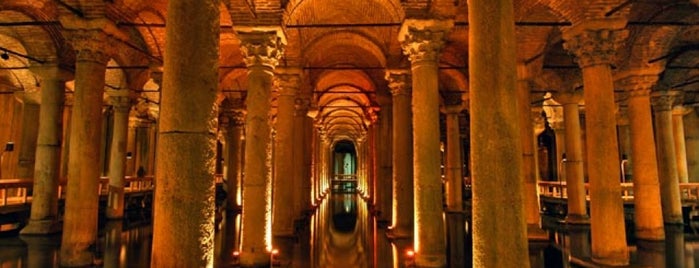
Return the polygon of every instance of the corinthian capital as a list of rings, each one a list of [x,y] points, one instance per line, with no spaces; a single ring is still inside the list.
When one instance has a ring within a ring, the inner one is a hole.
[[[102,64],[106,64],[115,53],[114,47],[109,45],[108,44],[114,41],[108,34],[101,30],[89,29],[76,29],[68,31],[69,40],[76,52],[76,61],[83,61],[94,62]]]
[[[297,92],[301,85],[301,70],[297,68],[283,68],[275,70],[274,83],[274,90],[278,91],[280,95],[285,96],[295,96]]]
[[[651,103],[654,111],[669,111],[671,110],[676,99],[679,97],[680,93],[679,91],[656,91],[651,94]]]
[[[649,96],[652,88],[657,82],[662,69],[658,68],[643,68],[645,69],[629,70],[615,74],[615,86],[628,92],[630,98],[646,96],[645,97]]]
[[[616,20],[609,20],[607,21],[589,21],[573,27],[563,33],[563,37],[565,41],[564,48],[575,55],[578,63],[581,68],[595,65],[610,64],[613,62],[616,50],[628,36],[628,31],[623,29],[626,21]]]
[[[241,50],[245,64],[249,67],[268,67],[273,68],[278,65],[279,60],[283,54],[286,43],[286,40],[281,29],[277,28],[263,28],[254,27],[250,28],[245,28],[237,29],[238,35],[241,41]]]
[[[424,20],[406,19],[402,26],[398,37],[403,49],[403,53],[409,56],[410,61],[414,64],[424,62],[430,62],[437,63],[441,50],[444,45],[444,40],[449,31],[453,26],[453,20]]]
[[[388,82],[388,86],[392,95],[396,96],[401,95],[410,95],[411,85],[411,76],[410,71],[406,70],[387,70],[386,73],[385,78]]]
[[[128,113],[134,103],[135,95],[132,91],[128,90],[107,90],[106,94],[107,93],[109,97],[108,101],[114,110],[114,111],[124,113]]]

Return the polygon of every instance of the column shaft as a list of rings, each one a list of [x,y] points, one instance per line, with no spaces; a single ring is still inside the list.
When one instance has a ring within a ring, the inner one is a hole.
[[[232,119],[229,128],[227,132],[228,136],[226,141],[228,148],[228,154],[225,161],[227,161],[227,166],[226,173],[228,194],[227,201],[227,208],[230,210],[234,209],[241,204],[238,201],[238,192],[241,190],[239,186],[242,178],[242,162],[243,154],[242,147],[243,139],[242,141],[244,117],[238,117],[237,119]]]
[[[523,79],[521,76],[517,82],[518,118],[520,126],[519,131],[522,147],[522,166],[524,181],[524,197],[525,205],[524,205],[526,221],[529,230],[534,230],[539,229],[540,216],[538,192],[537,189],[537,180],[535,154],[535,141],[534,132],[531,115],[531,92],[529,84],[529,80]],[[523,70],[526,66],[517,66]],[[522,76],[526,76],[524,73]]]
[[[16,173],[16,178],[30,179],[34,178],[35,159],[37,150],[37,140],[39,132],[40,108],[38,101],[41,97],[38,94],[22,92],[19,96],[22,105],[21,134],[19,142],[18,159]],[[15,93],[16,97],[19,93]]]
[[[657,161],[655,147],[648,143],[654,140],[650,100],[647,92],[643,94],[634,96],[628,99],[628,117],[629,117],[632,159],[634,164],[632,166],[634,177],[633,181],[634,185],[635,221],[636,237],[640,239],[651,240],[662,240],[665,238],[661,206]]]
[[[76,33],[78,40],[74,46],[78,50],[75,71],[75,88],[70,130],[71,142],[69,148],[67,181],[64,218],[60,257],[62,266],[85,266],[93,263],[93,252],[89,250],[97,241],[97,228],[99,196],[97,192],[101,169],[99,164],[102,133],[102,111],[106,64],[109,57],[102,52],[97,40],[107,41],[107,36],[102,32],[96,31],[85,33]]]
[[[22,230],[20,234],[48,234],[60,231],[57,215],[58,203],[58,189],[60,166],[60,158],[62,134],[65,78],[60,77],[58,66],[40,68],[38,73],[42,78],[41,101],[39,124],[39,132],[37,140],[36,156],[31,213],[28,225]]]
[[[689,182],[687,158],[685,138],[684,124],[684,120],[685,110],[682,106],[677,106],[673,108],[672,115],[672,121],[674,138],[675,150],[677,165],[678,175],[680,183],[687,183]]]
[[[295,176],[296,165],[294,157],[294,115],[295,111],[294,107],[295,93],[296,88],[289,88],[288,83],[295,83],[290,81],[278,81],[291,79],[292,75],[284,74],[278,74],[275,78],[280,85],[276,85],[279,92],[277,100],[277,107],[276,130],[274,158],[275,172],[273,195],[273,221],[272,230],[274,236],[292,237],[294,233],[294,226],[293,222],[296,215],[296,209],[295,198],[297,193],[300,193],[300,186],[297,182]]]
[[[656,147],[658,151],[658,170],[661,192],[661,199],[664,222],[667,224],[682,224],[683,220],[682,215],[681,200],[677,168],[677,164],[672,123],[672,114],[671,107],[677,92],[659,92],[653,94],[654,101],[653,106],[655,113]]]
[[[509,0],[498,1],[473,1],[469,3],[469,54],[471,141],[471,151],[473,191],[473,223],[474,267],[529,267],[529,263],[524,210],[524,184],[522,170],[522,142],[519,132],[518,107],[516,78],[514,19],[513,2]]]
[[[197,1],[171,0],[168,4],[166,35],[168,39],[163,69],[163,81],[156,154],[157,168],[154,207],[153,240],[151,259],[151,267],[212,267],[214,258],[215,159],[216,149],[216,123],[217,109],[215,103],[218,84],[219,32],[219,2],[214,0]],[[145,169],[148,157],[145,153],[141,158]]]
[[[446,200],[448,210],[455,211],[462,211],[463,209],[462,191],[463,185],[461,151],[461,142],[459,130],[459,116],[458,111],[446,112],[446,157],[445,161],[446,167]]]
[[[107,218],[112,219],[122,219],[124,212],[124,195],[126,159],[126,154],[128,127],[128,121],[130,106],[130,100],[128,96],[112,96],[112,105],[114,113],[112,141],[110,151],[109,174],[108,172],[109,184],[106,214]],[[114,95],[119,93],[110,93]]]
[[[580,120],[579,113],[579,106],[577,102],[563,104],[565,126],[566,130],[565,144],[566,156],[565,168],[568,199],[568,213],[566,219],[567,222],[576,223],[587,223],[589,219],[587,210],[586,192],[584,183],[583,158]]]

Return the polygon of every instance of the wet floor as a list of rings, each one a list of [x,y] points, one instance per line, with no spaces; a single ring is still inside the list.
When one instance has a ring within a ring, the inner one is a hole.
[[[354,194],[331,194],[307,220],[297,222],[297,238],[279,238],[274,240],[278,255],[272,256],[275,266],[286,267],[393,267],[394,263],[410,263],[399,243],[393,244],[386,238],[385,229],[373,220],[365,203]],[[149,267],[152,232],[149,216],[141,214],[132,215],[122,222],[104,222],[101,226],[97,246],[93,248],[96,258],[95,267]],[[699,229],[690,226],[668,228],[666,242],[646,242],[629,239],[632,267],[681,267],[692,268],[699,264]],[[557,267],[585,267],[589,261],[590,249],[589,229],[578,226],[553,226],[558,230],[551,233],[549,241],[530,243],[530,267],[552,268]],[[0,268],[31,267],[58,267],[60,235],[45,237],[20,237],[14,234],[4,234],[0,239]],[[235,250],[239,244],[240,216],[235,213],[222,216],[215,242],[216,267],[228,267],[236,261]],[[467,268],[471,266],[468,246],[464,253]]]

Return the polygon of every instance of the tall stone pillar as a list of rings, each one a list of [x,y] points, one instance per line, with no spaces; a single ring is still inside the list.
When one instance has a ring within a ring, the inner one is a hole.
[[[226,179],[228,196],[227,197],[227,207],[228,211],[237,209],[240,204],[238,200],[238,194],[240,190],[240,186],[242,181],[242,175],[243,141],[245,118],[246,113],[242,107],[242,99],[240,105],[230,107],[226,106],[222,107],[224,116],[228,119],[228,123],[225,130],[225,135],[227,150],[227,154],[224,158],[226,162]]]
[[[463,202],[463,176],[462,146],[459,122],[459,116],[464,107],[460,92],[448,92],[444,97],[444,108],[446,123],[446,144],[445,171],[446,183],[445,187],[447,212],[446,215],[449,252],[449,263],[451,267],[462,267],[466,265],[465,250],[465,243],[464,222],[465,222]]]
[[[629,261],[629,255],[625,235],[623,204],[620,194],[621,188],[619,183],[620,169],[616,127],[613,79],[612,80],[611,63],[616,51],[616,47],[626,36],[628,32],[624,30],[617,30],[625,28],[625,20],[610,20],[605,22],[585,22],[568,29],[563,35],[565,41],[564,47],[576,55],[578,64],[582,68],[586,116],[587,162],[589,167],[595,167],[588,170],[589,174],[591,219],[592,260],[601,264],[610,266],[627,265]]]
[[[32,71],[40,76],[42,85],[41,94],[41,104],[39,120],[39,131],[37,141],[31,213],[28,225],[22,229],[21,234],[48,234],[60,231],[57,215],[58,204],[57,195],[60,172],[60,157],[63,126],[63,112],[65,83],[73,75],[61,70],[56,64],[49,66],[34,67]]]
[[[251,28],[247,29],[241,28],[238,32],[241,42],[241,48],[248,71],[248,91],[246,99],[247,105],[245,153],[243,196],[242,234],[240,262],[242,266],[269,266],[272,234],[271,208],[272,158],[272,151],[271,128],[269,115],[271,110],[271,93],[273,72],[282,54],[283,47],[286,41],[281,30],[259,29]]]
[[[393,214],[392,207],[393,194],[392,179],[392,160],[393,144],[392,129],[393,125],[392,120],[392,107],[391,97],[384,95],[378,95],[377,100],[381,108],[378,113],[378,135],[376,144],[377,170],[376,174],[377,182],[378,199],[376,201],[378,208],[381,212],[380,219],[381,223],[380,226],[385,227],[384,223],[390,223]]]
[[[696,107],[694,107],[689,109],[690,112],[684,116],[685,134],[687,161],[688,171],[690,182],[697,182],[699,179],[699,112]]]
[[[688,109],[681,105],[675,105],[672,110],[672,121],[674,138],[675,150],[677,165],[678,175],[680,183],[688,183],[689,181],[687,158],[686,145],[685,140],[684,119],[684,115],[688,114],[692,109]]]
[[[537,179],[538,177],[536,165],[535,155],[537,151],[536,140],[533,127],[531,114],[531,94],[530,81],[532,78],[531,72],[525,64],[521,63],[517,65],[517,95],[518,105],[517,109],[518,119],[520,124],[519,131],[522,147],[522,166],[524,182],[524,195],[525,205],[524,205],[528,234],[529,239],[542,237],[546,240],[547,236],[542,231],[540,227],[540,215]]]
[[[65,203],[65,209],[60,256],[60,266],[85,266],[93,263],[93,252],[89,250],[97,241],[97,224],[99,196],[97,191],[101,171],[98,163],[100,158],[100,148],[102,136],[102,111],[106,64],[110,57],[107,45],[111,37],[107,33],[99,29],[92,30],[75,30],[70,33],[76,53],[74,105],[72,112],[70,134],[72,142],[69,147],[67,183]],[[106,24],[106,28],[115,27],[111,24]]]
[[[219,2],[211,0],[193,2],[178,0],[171,0],[168,4],[166,35],[168,40],[177,40],[173,42],[167,42],[163,70],[163,84],[161,92],[156,170],[157,168],[154,207],[153,238],[151,267],[212,267],[214,258],[215,168],[217,112],[216,101],[218,86],[219,28]]]
[[[657,81],[659,72],[649,73],[624,73],[619,78],[618,83],[621,88],[629,92],[628,105],[627,109],[630,127],[631,147],[634,165],[632,165],[633,173],[635,213],[636,237],[645,240],[661,240],[665,238],[661,204],[661,196],[660,192],[656,151],[653,145],[654,138],[650,99],[650,92],[652,87]]]
[[[583,158],[580,121],[579,112],[579,103],[582,99],[582,92],[573,90],[559,90],[554,96],[555,100],[563,105],[564,120],[566,131],[565,143],[566,161],[564,166],[567,180],[566,180],[568,199],[568,212],[565,220],[570,223],[577,224],[585,224],[589,223],[589,219],[587,211],[586,193],[584,183]]]
[[[565,122],[561,121],[550,121],[551,128],[554,132],[555,138],[555,159],[552,160],[553,164],[552,168],[553,172],[553,179],[557,181],[568,181],[562,169],[561,161],[563,158],[563,154],[565,151],[565,141],[566,133]]]
[[[15,92],[15,96],[18,101],[22,103],[21,134],[19,140],[17,166],[15,176],[17,178],[30,179],[34,178],[35,157],[37,146],[37,139],[39,132],[40,108],[41,96],[40,92]]]
[[[310,139],[311,139],[309,131],[311,129],[309,124],[307,115],[310,102],[310,95],[297,95],[294,104],[294,122],[293,126],[294,136],[293,147],[294,181],[296,191],[294,192],[295,216],[299,220],[304,214],[304,212],[311,207],[311,193],[310,156],[311,152]]]
[[[70,135],[72,112],[74,104],[74,96],[71,91],[70,95],[69,93],[64,94],[64,108],[63,113],[61,117],[64,123],[63,127],[62,136],[62,143],[60,153],[60,167],[59,184],[63,183],[65,185],[67,178],[68,165],[69,155],[68,148],[70,148]]]
[[[675,98],[679,92],[675,91],[659,91],[652,93],[652,106],[655,113],[656,147],[658,151],[658,171],[660,184],[663,218],[666,224],[683,224],[680,192],[677,168],[677,161],[675,151],[674,137],[672,125],[672,108]]]
[[[132,101],[131,93],[127,90],[110,90],[108,93],[110,97],[110,103],[113,108],[114,114],[112,142],[110,154],[109,171],[108,175],[109,179],[107,206],[105,213],[108,219],[119,219],[123,218],[124,210],[124,195],[126,160],[127,139],[129,118],[129,112],[131,107]]]
[[[418,267],[442,267],[446,265],[446,254],[443,215],[443,200],[441,174],[441,164],[439,116],[438,63],[441,50],[447,33],[453,25],[453,21],[423,20],[406,19],[403,24],[398,37],[403,49],[404,54],[408,55],[411,65],[413,97],[412,106],[413,137],[414,193],[414,234],[415,262]]]
[[[292,237],[294,234],[294,219],[296,215],[294,198],[296,192],[300,192],[299,184],[295,182],[295,168],[298,168],[294,160],[294,131],[295,97],[300,85],[301,73],[301,69],[282,68],[284,69],[277,69],[274,78],[274,90],[278,91],[277,105],[276,132],[274,158],[275,176],[273,180],[273,217],[272,229],[274,237]]]
[[[513,1],[509,0],[498,1],[469,1],[469,50],[470,102],[472,187],[473,197],[472,211],[473,223],[473,267],[529,267],[529,259],[527,243],[526,221],[524,213],[524,187],[522,163],[522,145],[519,129],[518,111],[516,62]]]
[[[392,164],[393,168],[392,177],[393,185],[392,224],[390,228],[390,235],[395,238],[408,237],[412,236],[413,230],[413,160],[412,125],[411,96],[411,81],[409,72],[404,70],[391,70],[387,72],[386,77],[392,96]]]

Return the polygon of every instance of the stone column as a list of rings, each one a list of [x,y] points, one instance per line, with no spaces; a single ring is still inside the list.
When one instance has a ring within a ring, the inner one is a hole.
[[[389,234],[395,238],[412,236],[413,230],[413,159],[412,128],[411,93],[411,81],[409,72],[405,70],[391,70],[387,72],[386,77],[392,96],[392,162],[393,170],[392,174],[393,188],[393,194],[392,225]]]
[[[63,127],[62,136],[62,143],[60,153],[60,167],[59,184],[66,184],[67,176],[69,155],[68,148],[70,148],[70,135],[72,112],[74,104],[74,94],[72,92],[64,94],[64,108],[63,113],[61,117],[64,123]]]
[[[699,179],[699,113],[696,107],[690,109],[690,112],[684,116],[685,136],[687,159],[688,171],[690,182],[697,182]]]
[[[127,141],[129,112],[132,104],[132,98],[128,90],[110,90],[108,93],[110,97],[110,103],[113,108],[114,113],[113,130],[108,173],[109,183],[107,206],[105,213],[108,219],[119,219],[123,218],[124,210],[124,195]]]
[[[37,146],[37,141],[39,129],[41,95],[40,92],[24,92],[15,92],[15,96],[18,101],[22,103],[21,134],[18,145],[18,160],[15,178],[26,179],[31,179],[34,177],[35,157]]]
[[[219,30],[219,2],[214,0],[196,1],[170,0],[168,4],[166,35],[167,39],[163,70],[163,83],[161,92],[156,165],[157,173],[155,179],[153,237],[150,267],[212,267],[214,259],[215,177],[216,133],[218,109],[215,103],[218,86]],[[140,156],[147,159],[147,154]]]
[[[564,47],[576,55],[578,64],[582,69],[583,77],[586,118],[587,160],[588,166],[593,168],[588,170],[590,190],[592,254],[592,260],[601,264],[610,266],[627,265],[629,261],[629,252],[626,244],[623,205],[620,193],[621,189],[619,181],[620,167],[616,129],[614,91],[611,68],[611,63],[616,51],[617,45],[624,40],[628,32],[624,30],[616,30],[625,28],[625,21],[610,20],[603,22],[586,22],[575,26],[564,32]]]
[[[563,105],[564,121],[567,130],[565,140],[566,161],[564,166],[567,180],[568,212],[565,220],[570,223],[577,224],[585,224],[589,223],[589,218],[587,212],[587,208],[586,195],[584,183],[583,158],[580,121],[579,112],[579,103],[582,99],[583,95],[581,91],[569,90],[559,90],[554,96],[555,100]]]
[[[294,198],[296,192],[300,192],[299,185],[295,179],[295,174],[294,170],[299,167],[295,165],[294,156],[294,131],[295,97],[300,85],[300,81],[301,69],[282,68],[284,69],[278,69],[274,77],[274,90],[278,93],[277,104],[276,133],[275,142],[274,160],[275,176],[273,180],[273,217],[272,229],[274,237],[293,237],[294,233],[294,219],[296,215]]]
[[[97,242],[97,228],[99,196],[97,191],[101,171],[99,163],[102,134],[102,112],[106,65],[109,58],[109,49],[106,45],[111,38],[105,31],[97,30],[75,30],[71,32],[71,39],[76,50],[75,84],[74,101],[70,129],[71,142],[69,148],[67,182],[64,220],[60,256],[60,266],[87,266],[93,263],[93,253],[90,248]],[[109,23],[109,27],[115,27]]]
[[[518,110],[516,61],[513,1],[509,0],[498,1],[473,1],[469,3],[469,63],[471,139],[472,192],[473,242],[473,267],[529,267],[529,258],[527,246],[526,220],[524,213],[524,187],[522,163],[522,145],[519,129]]]
[[[446,265],[446,254],[443,215],[443,200],[441,175],[440,150],[438,68],[439,57],[447,33],[453,26],[453,21],[447,20],[442,21],[434,20],[418,20],[406,19],[403,24],[398,37],[403,49],[404,54],[408,55],[411,65],[413,95],[412,108],[413,135],[414,195],[414,232],[415,262],[418,267],[442,267]]]
[[[393,212],[392,209],[393,191],[392,182],[392,158],[393,146],[392,129],[393,125],[392,120],[392,106],[391,97],[384,95],[377,96],[377,101],[381,107],[378,116],[378,135],[376,144],[377,164],[378,165],[376,175],[378,185],[376,190],[378,191],[378,198],[376,201],[381,212],[380,219],[380,227],[383,228],[390,224]]]
[[[464,254],[465,250],[465,242],[464,217],[463,196],[462,147],[459,122],[459,116],[464,107],[460,92],[446,92],[444,99],[444,108],[446,123],[446,142],[445,171],[446,183],[445,187],[447,211],[446,215],[449,252],[449,265],[452,267],[464,267],[466,263]]]
[[[561,164],[562,156],[564,152],[566,142],[565,141],[566,133],[565,122],[561,121],[550,121],[551,128],[554,132],[555,138],[555,147],[556,145],[555,154],[555,158],[552,162],[555,164],[551,167],[553,171],[553,179],[557,181],[566,181],[567,179],[564,173],[561,169],[563,168]]]
[[[274,67],[278,64],[284,46],[286,42],[281,29],[252,29],[238,29],[238,33],[241,40],[241,48],[248,71],[248,88],[246,100],[248,109],[246,120],[245,159],[244,170],[242,228],[242,234],[240,264],[244,266],[269,266],[272,234],[271,210],[272,152],[271,128],[269,115],[271,110],[271,91]]]
[[[663,217],[665,224],[681,224],[683,223],[680,193],[673,131],[672,124],[672,108],[675,98],[679,92],[675,91],[660,91],[652,93],[652,106],[655,113],[656,147],[658,151],[658,172],[660,184]]]
[[[227,154],[225,158],[227,169],[226,168],[227,189],[228,193],[227,200],[227,208],[229,211],[236,210],[239,205],[238,198],[242,177],[243,140],[245,119],[246,112],[242,109],[242,104],[237,107],[222,107],[224,115],[228,119],[228,124],[225,131],[227,151]]]
[[[36,159],[34,170],[34,177],[31,213],[28,225],[22,229],[21,234],[48,234],[60,231],[57,215],[58,204],[57,200],[60,166],[60,157],[63,126],[63,112],[65,83],[73,75],[61,70],[56,64],[51,66],[42,66],[33,68],[32,71],[41,77],[41,104],[39,120],[39,132],[37,140]]]
[[[538,177],[535,158],[536,148],[536,140],[532,123],[531,110],[531,87],[530,89],[531,72],[525,64],[521,63],[517,65],[517,98],[518,102],[517,113],[520,126],[519,131],[522,147],[522,166],[524,182],[524,195],[525,205],[524,205],[528,234],[529,239],[542,237],[547,240],[547,236],[542,231],[540,227],[540,215],[537,179]]]
[[[684,116],[693,110],[685,108],[681,105],[675,105],[672,110],[672,118],[675,149],[677,164],[678,175],[680,183],[688,183],[689,181],[687,158],[686,146],[685,141]]]
[[[294,190],[295,218],[300,219],[305,215],[305,211],[311,207],[311,195],[310,156],[311,152],[310,147],[310,137],[307,113],[310,102],[310,95],[297,95],[294,104],[294,120],[293,129],[294,133],[293,150],[293,161],[295,174],[294,177]]]
[[[619,76],[618,84],[623,89],[629,92],[628,105],[628,115],[630,127],[631,148],[633,157],[634,191],[634,210],[636,237],[643,240],[661,240],[665,238],[661,204],[661,200],[656,153],[653,143],[654,139],[650,100],[649,95],[652,87],[657,81],[659,72],[653,73],[626,73]]]

